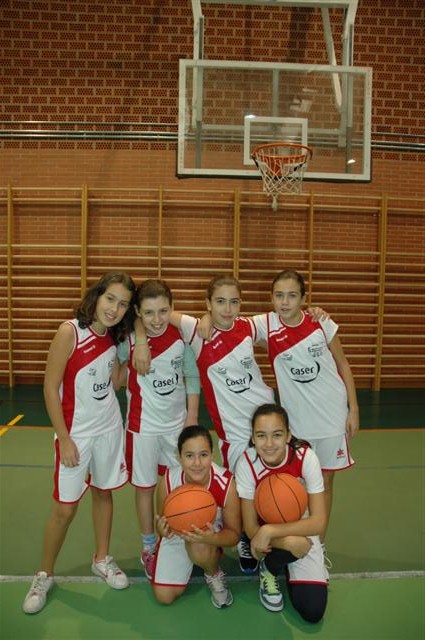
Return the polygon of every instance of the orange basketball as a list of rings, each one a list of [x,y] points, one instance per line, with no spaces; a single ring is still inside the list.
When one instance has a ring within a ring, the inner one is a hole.
[[[297,521],[302,517],[307,507],[308,501],[307,493],[303,485],[299,480],[290,474],[282,473],[269,475],[260,482],[256,489],[254,503],[257,513],[264,522],[270,524],[276,524]]]
[[[216,517],[217,507],[214,497],[209,490],[199,485],[193,484],[184,484],[168,494],[164,502],[163,514],[166,518],[171,529],[178,533],[185,531],[192,531],[192,525],[202,529],[208,522],[213,523]]]

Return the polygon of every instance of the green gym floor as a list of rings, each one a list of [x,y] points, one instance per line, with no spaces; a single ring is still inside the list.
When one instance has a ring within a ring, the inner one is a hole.
[[[327,542],[328,553],[333,563],[327,611],[324,620],[317,625],[309,625],[301,620],[287,599],[284,612],[270,613],[259,604],[257,578],[241,576],[234,551],[226,553],[223,563],[234,597],[233,607],[219,611],[212,606],[201,576],[197,571],[186,593],[170,608],[155,603],[139,563],[139,541],[131,486],[115,492],[115,512],[111,552],[131,579],[130,588],[121,592],[113,591],[90,573],[92,538],[89,494],[84,498],[58,560],[56,584],[50,593],[46,609],[33,616],[23,614],[21,605],[39,561],[43,526],[50,509],[52,482],[52,430],[43,405],[41,386],[0,387],[0,462],[1,484],[0,524],[0,639],[5,640],[131,640],[188,640],[196,637],[202,640],[296,640],[313,637],[323,640],[417,640],[425,638],[424,608],[425,597],[423,529],[424,521],[424,461],[425,393],[421,390],[358,391],[361,410],[361,431],[352,442],[352,452],[357,462],[353,469],[337,474],[334,506]],[[209,423],[203,408],[204,422]]]

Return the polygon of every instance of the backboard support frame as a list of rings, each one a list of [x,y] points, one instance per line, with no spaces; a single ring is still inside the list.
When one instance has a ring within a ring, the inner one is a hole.
[[[193,59],[203,59],[204,55],[205,31],[205,17],[202,12],[202,4],[209,4],[218,5],[233,4],[249,6],[259,6],[316,9],[320,8],[325,42],[328,58],[328,63],[333,66],[337,65],[333,34],[329,13],[329,9],[337,9],[342,10],[343,25],[341,62],[343,66],[353,64],[354,34],[354,27],[358,4],[358,0],[234,0],[230,3],[226,0],[191,0],[193,20]],[[338,75],[334,74],[332,79],[336,104],[342,105],[342,89]]]

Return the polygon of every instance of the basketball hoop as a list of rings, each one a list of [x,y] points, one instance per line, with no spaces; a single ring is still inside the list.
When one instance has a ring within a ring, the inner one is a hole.
[[[301,192],[302,184],[304,173],[308,163],[312,156],[312,149],[307,146],[295,143],[287,142],[274,142],[256,147],[252,152],[251,156],[260,172],[263,180],[263,191],[273,198],[272,206],[275,211],[277,208],[277,197],[284,192],[291,194],[297,194]]]

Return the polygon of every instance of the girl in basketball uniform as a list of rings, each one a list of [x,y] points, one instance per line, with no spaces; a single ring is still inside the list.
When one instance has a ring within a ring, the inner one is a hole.
[[[184,425],[197,423],[200,391],[199,377],[192,350],[185,347],[180,331],[169,324],[172,308],[172,292],[163,280],[150,279],[142,283],[137,289],[135,300],[135,311],[144,328],[147,337],[141,340],[150,348],[151,360],[149,371],[145,376],[138,375],[131,363],[136,340],[134,332],[118,347],[118,360],[122,363],[113,384],[118,387],[127,380],[126,459],[130,482],[135,488],[135,500],[142,541],[141,561],[147,577],[151,578],[157,540],[154,525],[153,498],[158,476],[158,467],[162,471],[165,467],[177,464],[177,439]]]
[[[163,604],[172,604],[187,588],[194,564],[203,569],[206,583],[210,590],[212,603],[217,609],[232,605],[233,598],[219,564],[224,547],[234,546],[240,538],[240,503],[236,490],[235,482],[231,472],[212,461],[213,451],[212,439],[208,429],[197,425],[187,427],[181,432],[178,441],[179,465],[168,469],[158,485],[157,502],[157,528],[160,535],[160,539],[153,569],[152,589],[157,601]],[[215,521],[205,529],[193,527],[193,531],[173,535],[163,514],[164,501],[169,492],[186,483],[192,483],[207,488],[214,497],[218,508]]]
[[[54,566],[70,525],[77,511],[79,501],[90,487],[92,496],[94,530],[96,547],[92,565],[93,574],[102,577],[114,590],[128,587],[128,580],[109,554],[113,508],[111,491],[125,485],[128,476],[123,453],[123,426],[120,408],[110,379],[116,356],[116,344],[128,334],[134,322],[132,298],[135,292],[134,282],[126,273],[112,272],[106,274],[88,290],[77,307],[74,320],[64,322],[59,328],[49,348],[44,381],[44,393],[47,410],[55,431],[54,506],[45,528],[41,566],[23,603],[25,613],[36,613],[44,607],[47,595],[53,584]]]
[[[348,468],[355,463],[350,455],[348,439],[356,434],[359,428],[359,412],[353,375],[337,334],[338,326],[331,318],[320,319],[317,323],[302,309],[305,299],[305,285],[303,277],[297,271],[287,270],[276,275],[272,285],[272,300],[275,311],[252,317],[259,340],[266,341],[269,358],[276,378],[281,403],[287,410],[292,434],[308,441],[320,460],[324,478],[326,506],[329,521],[332,503],[334,475],[336,471]]]
[[[211,280],[207,288],[206,305],[211,317],[212,331],[209,341],[204,340],[197,335],[198,320],[186,315],[176,315],[175,319],[179,322],[183,335],[194,351],[200,373],[202,386],[208,411],[219,439],[219,446],[224,466],[233,471],[238,458],[248,446],[251,432],[250,423],[253,411],[261,403],[274,401],[274,392],[264,381],[254,355],[254,343],[257,338],[255,327],[250,319],[240,317],[241,291],[238,281],[231,276],[217,276]]]
[[[294,438],[289,430],[288,416],[284,408],[276,404],[266,404],[257,408],[252,419],[252,445],[239,459],[236,469],[237,490],[241,501],[243,527],[251,540],[251,551],[260,562],[260,600],[264,607],[271,611],[281,611],[284,606],[283,598],[278,579],[279,574],[286,569],[289,594],[294,607],[307,622],[316,623],[323,617],[327,602],[328,573],[325,564],[320,538],[326,524],[326,512],[323,480],[319,460],[307,443]],[[261,521],[255,510],[254,498],[257,485],[267,476],[279,473],[291,474],[304,483],[308,496],[308,510],[300,520],[281,524],[266,524]]]
[[[206,304],[211,317],[212,331],[208,342],[197,335],[198,319],[173,311],[170,322],[180,330],[186,343],[190,345],[195,355],[208,411],[219,439],[219,446],[224,466],[233,471],[238,458],[248,446],[251,430],[251,417],[256,407],[260,404],[273,401],[274,397],[273,390],[264,383],[260,369],[255,361],[253,345],[257,337],[255,326],[251,320],[239,316],[241,297],[240,285],[236,279],[230,276],[215,276],[207,287]],[[143,343],[145,336],[141,324],[136,321],[136,336]]]

